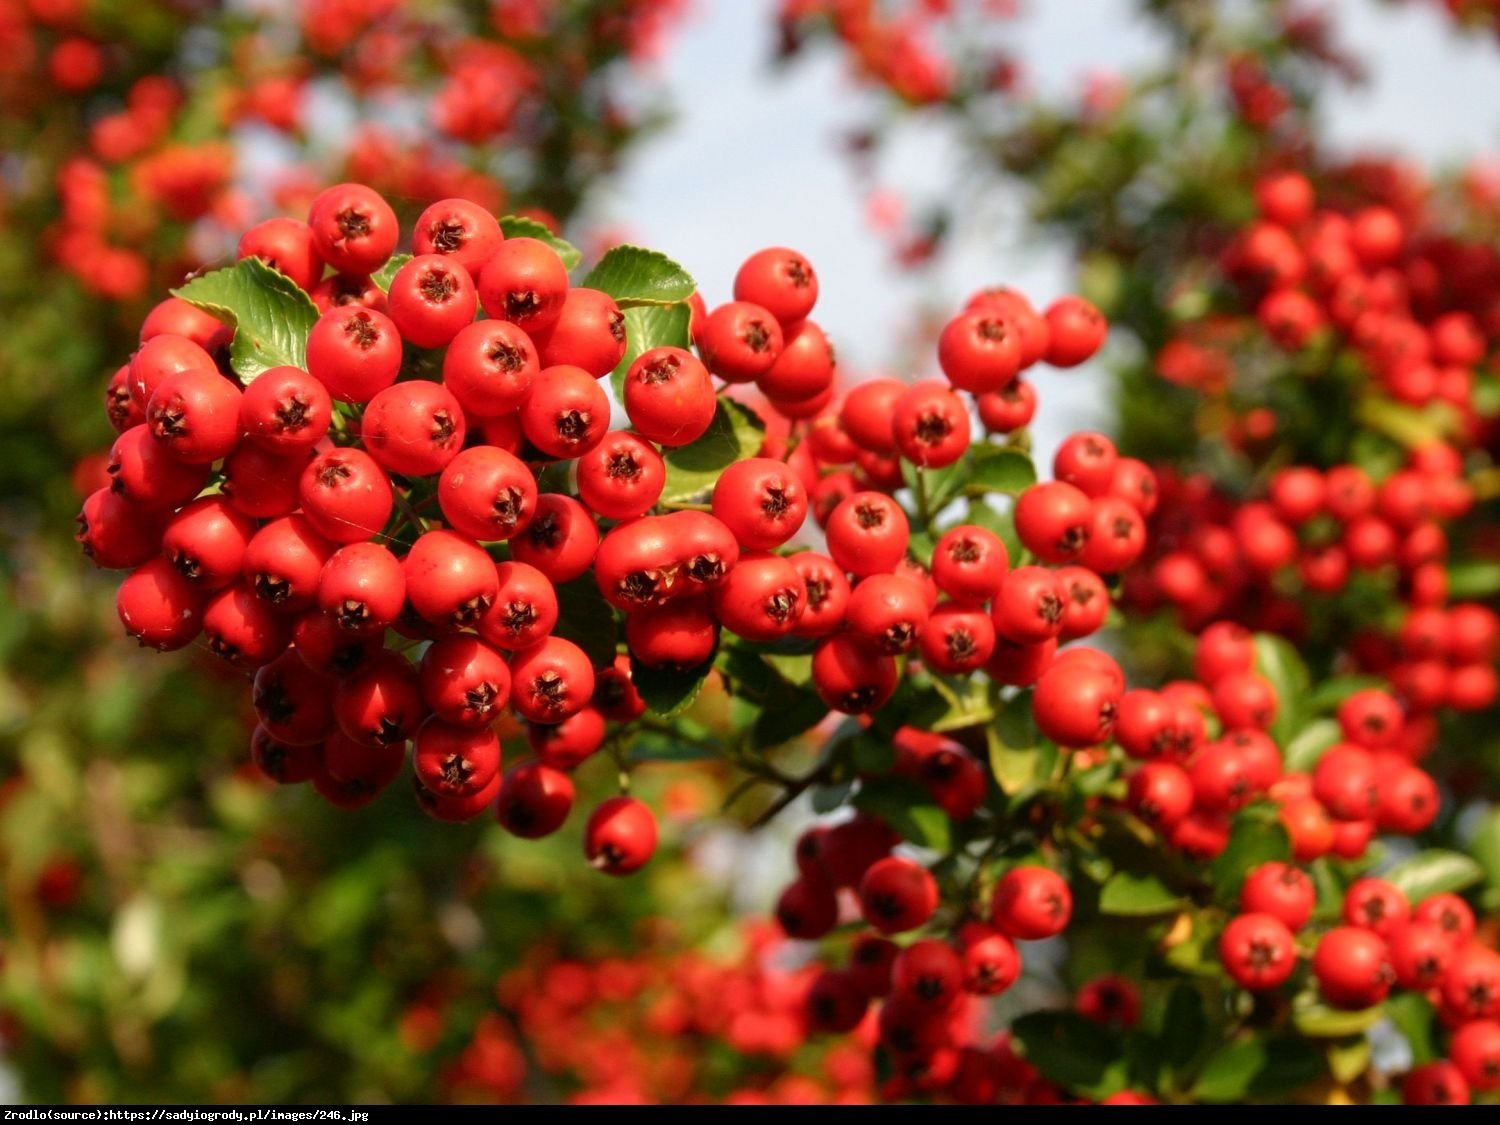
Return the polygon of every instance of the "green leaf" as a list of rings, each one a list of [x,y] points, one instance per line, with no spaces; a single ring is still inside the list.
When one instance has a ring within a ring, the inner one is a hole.
[[[1500,905],[1500,809],[1495,809],[1484,817],[1470,845],[1470,852],[1484,871],[1487,885],[1485,904],[1488,909]]]
[[[1342,739],[1342,731],[1338,722],[1327,717],[1312,721],[1285,745],[1284,764],[1287,772],[1309,772],[1327,749]]]
[[[1123,916],[1148,916],[1172,912],[1185,906],[1187,899],[1171,890],[1154,876],[1121,871],[1111,877],[1102,888],[1099,905],[1100,913]]]
[[[1271,634],[1256,634],[1254,639],[1256,670],[1268,680],[1276,691],[1277,701],[1277,716],[1269,732],[1279,745],[1285,746],[1299,725],[1309,687],[1309,677],[1307,669],[1296,649],[1285,639]]]
[[[1166,1063],[1174,1068],[1180,1069],[1193,1059],[1202,1048],[1207,1027],[1203,995],[1198,988],[1188,982],[1181,982],[1174,988],[1168,1000],[1161,1030],[1161,1044]]]
[[[863,780],[853,802],[857,808],[877,815],[905,839],[915,845],[946,854],[951,848],[951,822],[941,808],[929,801],[913,799],[926,796],[917,785],[902,779],[882,777]]]
[[[830,710],[814,690],[781,683],[773,686],[751,728],[750,744],[753,749],[765,749],[781,745],[812,728],[828,716]]]
[[[395,254],[381,268],[371,275],[371,279],[382,292],[388,293],[391,285],[397,273],[412,258],[412,254]]]
[[[1112,1073],[1123,1069],[1124,1061],[1119,1038],[1100,1025],[1074,1012],[1042,1011],[1023,1015],[1012,1024],[1010,1035],[1023,1046],[1026,1057],[1045,1077],[1070,1089],[1085,1093],[1094,1093],[1111,1083]]]
[[[707,431],[697,440],[666,454],[666,479],[661,498],[664,503],[687,502],[701,498],[710,491],[725,468],[743,458],[755,456],[762,445],[765,425],[753,411],[737,402],[720,395],[716,413]]]
[[[1015,748],[1006,745],[993,725],[986,728],[989,762],[992,773],[1003,792],[1010,796],[1037,780],[1039,752],[1035,747]]]
[[[1368,1068],[1372,1053],[1372,1045],[1367,1037],[1362,1035],[1330,1043],[1325,1051],[1330,1073],[1337,1083],[1345,1085],[1355,1080]]]
[[[697,283],[684,268],[661,252],[630,245],[613,247],[588,274],[580,285],[608,293],[623,308],[635,305],[673,305],[686,301],[697,288]]]
[[[582,649],[596,669],[604,668],[613,663],[617,651],[618,631],[615,613],[600,593],[591,570],[579,578],[558,587],[559,619],[553,631],[555,635],[571,641]]]
[[[1409,901],[1415,904],[1437,894],[1462,890],[1483,881],[1485,873],[1481,865],[1469,856],[1462,853],[1438,849],[1428,849],[1399,863],[1384,874],[1383,878],[1403,892]]]
[[[1333,711],[1350,696],[1361,690],[1387,688],[1389,683],[1377,676],[1337,676],[1318,684],[1307,697],[1306,706],[1308,714],[1325,714]]]
[[[1242,1100],[1267,1060],[1267,1049],[1263,1039],[1253,1036],[1231,1042],[1220,1048],[1211,1055],[1200,1072],[1192,1090],[1193,1097],[1210,1102],[1233,1102]]]
[[[691,309],[685,304],[663,306],[653,305],[632,306],[623,310],[626,339],[626,351],[620,362],[611,373],[610,378],[617,400],[624,403],[625,380],[630,368],[641,355],[657,347],[668,346],[687,348],[691,342],[690,335]]]
[[[1237,906],[1241,885],[1248,872],[1264,863],[1290,860],[1291,848],[1288,833],[1278,820],[1242,813],[1236,818],[1228,845],[1212,862],[1210,870],[1217,901],[1232,908]]]
[[[1487,598],[1500,591],[1500,563],[1476,560],[1466,560],[1448,565],[1448,597],[1453,600],[1475,600]]]
[[[658,731],[641,731],[632,740],[628,757],[634,761],[671,762],[695,761],[718,758],[717,754],[697,741],[676,737],[670,733]]]
[[[1438,1059],[1436,1014],[1432,1006],[1422,994],[1414,992],[1401,992],[1388,999],[1385,1013],[1407,1041],[1413,1053],[1413,1060],[1417,1065]]]
[[[582,257],[581,253],[570,243],[553,233],[544,225],[532,219],[515,215],[506,215],[499,220],[502,231],[507,239],[524,237],[539,240],[549,245],[559,255],[566,269],[570,272],[577,267]]]
[[[840,785],[815,787],[812,792],[811,802],[814,813],[825,814],[833,811],[843,806],[847,801],[852,790],[852,782],[846,782]]]
[[[688,708],[696,698],[713,664],[712,658],[697,667],[679,672],[653,668],[641,663],[632,656],[631,661],[632,682],[649,710],[660,717],[673,717]]]
[[[982,495],[995,492],[1018,495],[1037,482],[1036,468],[1030,457],[1020,452],[995,445],[975,446],[973,470],[965,483],[965,491],[971,495]]]
[[[1298,1031],[1311,1038],[1340,1038],[1361,1033],[1378,1023],[1385,1013],[1383,1004],[1354,1012],[1332,1008],[1317,1002],[1294,1006],[1293,1023]]]
[[[232,266],[201,275],[170,292],[236,329],[230,348],[231,368],[246,385],[266,369],[287,365],[305,368],[307,337],[320,316],[311,298],[280,272],[264,264],[259,258],[243,258]]]
[[[894,768],[896,761],[896,751],[890,739],[872,731],[867,730],[855,737],[850,744],[851,760],[856,770],[864,774],[884,774]]]

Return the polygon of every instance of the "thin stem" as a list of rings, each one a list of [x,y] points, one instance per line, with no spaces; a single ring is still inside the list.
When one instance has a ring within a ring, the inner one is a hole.
[[[927,470],[919,467],[915,472],[915,484],[913,489],[917,503],[918,512],[924,528],[930,531],[932,523],[932,516],[927,488],[926,474]]]

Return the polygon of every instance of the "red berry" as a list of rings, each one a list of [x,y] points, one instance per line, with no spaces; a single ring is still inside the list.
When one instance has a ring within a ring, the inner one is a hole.
[[[909,540],[909,524],[905,513],[893,499],[881,493],[867,491],[857,493],[840,502],[829,518],[825,529],[830,555],[843,569],[858,576],[892,572],[905,556]]]
[[[609,427],[610,405],[607,395],[596,380],[587,372],[578,367],[558,366],[543,369],[528,390],[519,411],[521,425],[527,439],[547,456],[560,459],[580,457],[600,443]]]
[[[502,320],[483,320],[464,327],[452,340],[445,351],[442,370],[443,384],[461,405],[466,414],[476,418],[496,418],[518,410],[541,369],[536,346],[521,328]]]
[[[712,311],[704,322],[698,341],[699,351],[708,370],[728,382],[737,383],[750,382],[768,373],[785,346],[782,328],[773,315],[763,307],[749,302],[737,300],[720,306]]]
[[[164,651],[181,648],[196,638],[202,629],[205,591],[182,575],[167,558],[151,558],[131,573],[121,584],[116,597],[118,615],[128,634],[138,639],[142,645]]]
[[[344,273],[365,275],[373,273],[391,257],[399,237],[399,224],[394,212],[379,194],[362,184],[341,184],[326,189],[315,198],[309,211],[309,223],[318,254],[336,270]]]
[[[900,933],[918,928],[930,918],[938,905],[938,888],[932,876],[925,867],[902,857],[889,856],[872,863],[859,882],[858,896],[862,917],[882,934]]]
[[[384,527],[394,506],[394,494],[387,474],[367,453],[351,448],[338,448],[320,455],[308,464],[301,474],[298,489],[302,510],[312,528],[326,539],[340,545],[371,539]]]
[[[481,206],[465,199],[445,199],[432,204],[424,210],[413,225],[413,250],[418,255],[441,255],[461,266],[473,277],[477,277],[482,267],[502,241],[504,237],[497,220]]]
[[[1020,866],[1006,873],[996,886],[992,907],[992,922],[1010,937],[1023,940],[1038,940],[1055,936],[1066,928],[1072,913],[1072,896],[1066,882],[1052,870],[1036,866]]]
[[[404,340],[421,348],[438,348],[449,344],[474,318],[478,305],[476,287],[468,271],[460,264],[448,258],[432,254],[418,254],[403,265],[392,280],[388,292],[387,313]]]
[[[481,267],[478,278],[478,298],[487,315],[492,319],[509,321],[531,334],[548,328],[559,319],[569,289],[567,269],[555,251],[541,240],[521,237],[503,240]]]
[[[1320,940],[1312,960],[1312,969],[1324,999],[1334,1008],[1365,1009],[1385,999],[1394,978],[1385,942],[1371,930],[1345,926],[1330,930]]]
[[[590,816],[585,832],[585,853],[590,863],[599,870],[610,875],[628,875],[638,870],[648,862],[656,848],[658,832],[655,817],[646,805],[631,796],[617,796],[602,802]]]
[[[542,838],[558,830],[567,819],[575,798],[575,786],[567,773],[538,762],[526,762],[506,772],[502,781],[496,805],[496,816],[502,827],[511,834],[526,839]]]
[[[683,349],[664,346],[645,351],[633,362],[626,375],[623,395],[625,411],[635,429],[647,439],[667,447],[678,447],[695,441],[706,432],[713,420],[717,405],[708,371],[698,359]]]
[[[307,372],[297,367],[279,366],[262,372],[246,389],[239,402],[239,426],[251,440],[273,452],[292,454],[312,449],[326,434],[332,419],[332,400],[327,389]]]
[[[1291,930],[1278,918],[1268,914],[1246,913],[1232,919],[1221,934],[1219,945],[1220,958],[1231,978],[1242,987],[1254,991],[1273,989],[1285,982],[1297,967],[1297,955]]]
[[[561,637],[549,636],[531,647],[517,652],[512,661],[512,707],[522,717],[538,723],[557,723],[582,709],[592,697],[594,686],[593,668],[584,652],[576,645]]]
[[[395,325],[381,312],[360,305],[336,307],[323,315],[312,328],[307,341],[307,370],[322,383],[334,399],[348,403],[365,403],[395,382],[402,364],[402,342]]]
[[[366,406],[361,425],[362,438],[370,455],[388,471],[410,477],[437,475],[463,449],[466,432],[465,416],[456,399],[443,385],[423,380],[410,380],[399,383],[376,394]]]
[[[576,287],[568,291],[557,320],[545,329],[537,330],[534,339],[544,367],[564,365],[581,368],[597,378],[610,374],[623,359],[626,351],[626,320],[615,300],[607,294],[590,288]]]

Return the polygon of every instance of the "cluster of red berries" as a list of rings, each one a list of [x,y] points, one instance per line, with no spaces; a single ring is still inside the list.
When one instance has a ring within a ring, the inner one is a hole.
[[[523,1101],[527,1075],[563,1085],[572,1104],[864,1104],[873,1100],[875,1077],[867,1053],[851,1042],[820,1049],[809,1044],[805,1001],[818,969],[798,962],[794,948],[766,924],[744,924],[729,955],[674,949],[676,943],[661,933],[654,935],[655,953],[589,958],[566,957],[543,947],[501,978],[496,989],[500,1010],[482,1020],[473,1037],[445,1070],[444,1082],[455,1099]],[[414,1048],[435,1047],[442,1018],[442,997],[432,997],[403,1020]],[[725,1049],[747,1062],[726,1077],[714,1056]]]
[[[1500,619],[1483,604],[1450,600],[1447,561],[1451,544],[1450,525],[1472,512],[1476,500],[1467,462],[1489,435],[1475,399],[1476,374],[1500,329],[1500,258],[1487,246],[1429,235],[1387,206],[1368,206],[1349,214],[1318,208],[1309,182],[1296,172],[1262,178],[1255,193],[1262,215],[1223,255],[1224,270],[1256,313],[1254,324],[1276,347],[1295,353],[1346,351],[1358,375],[1357,402],[1443,408],[1453,421],[1447,436],[1421,433],[1381,479],[1356,464],[1285,464],[1265,472],[1256,499],[1229,498],[1204,474],[1183,475],[1160,467],[1161,498],[1151,531],[1153,558],[1126,585],[1135,606],[1173,605],[1189,629],[1224,618],[1298,638],[1313,630],[1332,634],[1363,670],[1388,677],[1410,711],[1419,716],[1443,707],[1472,712],[1492,707],[1500,690],[1492,663],[1500,640]],[[1181,337],[1161,351],[1157,368],[1169,379],[1216,393],[1243,394],[1207,344]],[[1390,630],[1362,620],[1329,625],[1328,607],[1353,587],[1373,585],[1394,595],[1403,606]],[[1249,409],[1239,443],[1256,459],[1277,454],[1255,413]]]
[[[197,40],[158,41],[156,32],[125,50],[112,49],[120,34],[118,21],[104,22],[82,2],[8,5],[0,17],[0,39],[12,64],[0,82],[6,106],[20,121],[34,116],[39,136],[55,130],[58,99],[76,102],[80,144],[57,169],[56,192],[62,210],[44,236],[55,259],[92,293],[113,300],[137,300],[150,292],[155,266],[180,273],[265,206],[235,185],[236,146],[222,139],[202,139],[202,121],[211,115],[226,130],[247,125],[274,131],[299,161],[258,176],[284,210],[307,204],[313,184],[332,173],[376,184],[395,199],[431,199],[462,195],[499,210],[513,187],[534,195],[533,184],[509,182],[487,157],[502,136],[509,147],[545,144],[533,120],[560,86],[550,76],[557,70],[594,92],[574,106],[575,126],[594,129],[599,148],[616,146],[629,136],[626,104],[610,89],[619,83],[607,62],[650,54],[681,10],[680,0],[646,0],[582,6],[576,13],[530,0],[499,0],[467,14],[399,2],[360,6],[329,0],[278,12],[231,13],[184,21],[177,5],[150,0],[143,27],[211,28],[223,52],[222,67],[185,66],[171,54],[202,50]],[[398,93],[421,103],[429,127],[411,132],[379,123],[362,124],[337,151],[324,151],[307,126],[310,97],[321,81],[356,100]],[[28,136],[16,149],[29,159],[37,153]],[[183,76],[195,67],[214,76],[211,82]]]
[[[1291,979],[1306,953],[1321,996],[1334,1008],[1361,1010],[1380,1004],[1395,987],[1430,996],[1441,1020],[1450,1031],[1449,1057],[1413,1068],[1402,1082],[1402,1096],[1408,1105],[1469,1104],[1471,1094],[1500,1090],[1500,953],[1476,939],[1474,912],[1462,898],[1447,893],[1430,896],[1413,906],[1399,888],[1380,878],[1364,877],[1349,885],[1342,903],[1342,924],[1325,930],[1311,946],[1298,940],[1317,906],[1317,891],[1305,871],[1287,864],[1269,863],[1250,871],[1241,889],[1240,912],[1227,922],[1219,939],[1219,954],[1228,973],[1238,986],[1256,993],[1275,990]]]

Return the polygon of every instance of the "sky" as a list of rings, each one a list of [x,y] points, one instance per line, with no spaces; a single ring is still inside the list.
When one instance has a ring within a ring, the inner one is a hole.
[[[727,299],[739,261],[764,245],[788,245],[807,255],[819,272],[821,296],[815,315],[856,371],[873,373],[892,354],[911,309],[925,299],[956,307],[969,292],[991,284],[1012,284],[1042,303],[1069,290],[1069,262],[1058,247],[1041,242],[1016,224],[987,221],[956,231],[955,249],[934,269],[911,274],[894,269],[888,247],[869,227],[861,191],[837,142],[862,117],[859,91],[831,50],[813,50],[788,70],[773,72],[773,0],[693,0],[694,8],[660,63],[678,117],[663,135],[643,146],[601,211],[626,226],[633,239],[676,256],[697,278],[710,304]],[[1327,0],[1346,44],[1368,60],[1379,79],[1366,89],[1338,93],[1330,102],[1330,133],[1341,147],[1399,149],[1436,164],[1500,149],[1500,43],[1454,34],[1426,1]],[[1077,90],[1090,71],[1130,68],[1151,56],[1158,44],[1131,14],[1136,4],[1120,0],[1024,0],[1014,39],[1036,89],[1059,94]],[[1039,374],[1038,448],[1047,452],[1071,430],[1104,424],[1106,397],[1098,370]],[[945,129],[926,126],[905,132],[882,165],[890,181],[918,197],[954,182],[964,168],[962,155]],[[1014,197],[1001,191],[984,211],[1015,215]]]

